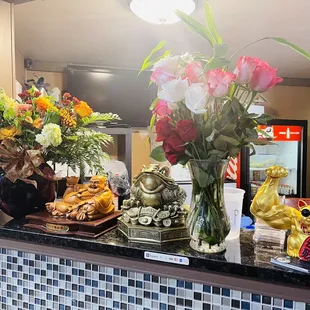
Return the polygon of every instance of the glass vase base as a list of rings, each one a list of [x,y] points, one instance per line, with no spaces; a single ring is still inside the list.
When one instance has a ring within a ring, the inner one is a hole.
[[[226,247],[225,242],[219,243],[221,244],[211,245],[206,242],[198,240],[195,240],[191,239],[190,243],[190,247],[196,251],[203,253],[211,254],[220,253],[226,250]]]

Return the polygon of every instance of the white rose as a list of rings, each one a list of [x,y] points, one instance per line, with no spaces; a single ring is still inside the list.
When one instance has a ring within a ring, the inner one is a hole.
[[[209,99],[214,100],[209,96],[207,87],[206,86],[202,87],[202,85],[198,83],[192,83],[188,88],[186,93],[185,102],[187,108],[191,111],[196,114],[201,114],[206,112],[207,111],[206,106]]]
[[[187,79],[183,80],[180,78],[178,79],[172,80],[167,82],[163,84],[159,90],[157,95],[159,99],[164,100],[171,103],[175,103],[184,100],[187,89],[189,84]]]
[[[184,68],[179,65],[180,61],[180,56],[166,56],[154,64],[152,71],[154,71],[158,70],[163,73],[169,76],[171,76],[177,78],[181,77],[184,73],[185,72],[185,68]]]

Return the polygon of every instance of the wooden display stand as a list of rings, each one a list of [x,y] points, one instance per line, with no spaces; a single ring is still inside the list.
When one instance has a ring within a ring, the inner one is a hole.
[[[45,232],[61,235],[70,235],[93,238],[96,238],[118,226],[117,219],[122,213],[121,211],[116,211],[112,214],[103,218],[97,220],[91,221],[77,221],[59,217],[58,218],[51,215],[46,211],[42,211],[44,212],[40,212],[28,215],[26,217],[29,221],[29,223],[25,224],[24,227],[29,228],[38,229]]]

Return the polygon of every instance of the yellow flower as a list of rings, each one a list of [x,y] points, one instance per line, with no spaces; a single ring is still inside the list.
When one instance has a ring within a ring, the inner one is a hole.
[[[74,111],[82,118],[90,116],[93,112],[93,111],[87,103],[83,101],[80,101],[78,104],[74,105]]]
[[[60,112],[61,119],[63,124],[68,127],[75,128],[77,124],[75,114],[74,117],[65,109],[61,109]]]
[[[0,128],[0,140],[2,140],[12,138],[17,135],[21,133],[20,132],[16,127],[12,126],[10,127]]]
[[[47,111],[50,107],[52,105],[49,99],[44,97],[39,97],[36,101],[37,108],[43,111]]]
[[[56,111],[58,110],[57,107],[55,107],[49,99],[45,97],[39,97],[38,99],[37,97],[36,104],[37,108],[42,111]]]
[[[30,116],[26,116],[25,119],[25,121],[29,123],[29,124],[33,124],[33,120]]]
[[[38,129],[42,128],[43,124],[43,122],[42,118],[38,118],[34,120],[32,125],[34,125],[32,126]]]

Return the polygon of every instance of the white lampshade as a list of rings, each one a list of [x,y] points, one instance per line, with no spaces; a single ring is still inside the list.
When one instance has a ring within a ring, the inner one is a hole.
[[[180,10],[189,15],[195,10],[195,0],[131,0],[130,7],[131,11],[143,20],[151,23],[160,24],[172,24],[181,20],[174,14],[176,9]]]

